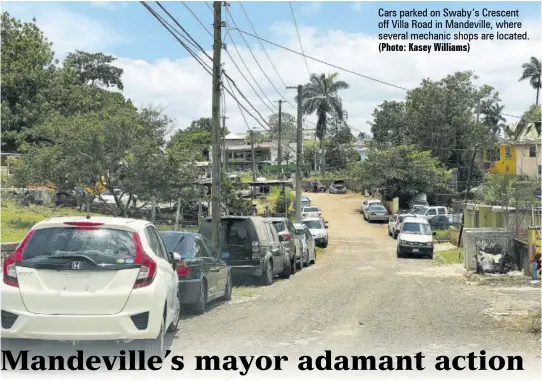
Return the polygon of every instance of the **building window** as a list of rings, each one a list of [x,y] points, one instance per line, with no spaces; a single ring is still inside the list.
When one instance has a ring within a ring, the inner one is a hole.
[[[511,158],[512,156],[511,152],[511,148],[512,147],[508,146],[506,147],[505,148],[505,154],[506,158]]]
[[[529,157],[534,158],[532,157],[536,157],[536,146],[534,145],[529,147]]]
[[[489,161],[492,162],[500,161],[500,148],[498,147],[491,150],[489,150],[488,154],[489,158]]]

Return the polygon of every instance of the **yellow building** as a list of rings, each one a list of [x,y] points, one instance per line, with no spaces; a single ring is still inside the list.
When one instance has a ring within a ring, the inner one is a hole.
[[[532,177],[542,175],[542,141],[533,139],[524,139],[526,140],[501,142],[498,146],[491,150],[486,151],[484,155],[484,167],[489,173],[496,174],[527,175]]]
[[[487,150],[484,154],[484,168],[492,174],[516,174],[516,153],[515,146],[510,143],[501,143],[494,148],[495,149]]]

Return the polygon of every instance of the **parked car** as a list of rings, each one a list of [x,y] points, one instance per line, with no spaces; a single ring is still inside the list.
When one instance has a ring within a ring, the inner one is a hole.
[[[388,224],[388,235],[394,237],[392,238],[397,239],[397,237],[400,231],[402,221],[407,217],[415,217],[415,215],[409,214],[405,214],[397,213],[390,218]]]
[[[327,229],[329,224],[322,219],[323,218],[317,217],[309,217],[311,218],[306,218],[301,221],[309,230],[314,238],[316,245],[325,248],[327,247],[329,242]]]
[[[433,234],[430,225],[425,219],[417,217],[416,218],[410,217],[403,221],[398,238],[397,253],[397,257],[401,258],[409,254],[413,254],[426,256],[432,259],[434,250],[433,243]]]
[[[289,257],[281,245],[279,237],[271,222],[266,218],[255,216],[227,216],[221,218],[220,227],[220,256],[230,268],[232,276],[241,278],[254,277],[259,278],[262,284],[269,285],[273,283],[274,276],[278,275],[286,279],[290,277],[291,270]],[[205,218],[200,226],[199,233],[208,240],[212,240],[212,218]]]
[[[319,207],[309,206],[311,207],[304,207],[301,212],[301,214],[303,218],[312,217],[321,217],[322,215],[322,213]]]
[[[164,350],[164,339],[166,331],[176,331],[180,320],[180,305],[178,295],[178,280],[175,268],[181,260],[180,254],[168,252],[155,226],[144,220],[104,217],[61,217],[46,220],[34,225],[13,254],[6,258],[3,265],[2,304],[2,338],[7,339],[30,339],[64,341],[142,340],[143,348],[151,353],[161,355]]]
[[[304,184],[305,187],[304,190],[306,192],[324,192],[326,191],[326,187],[319,181],[310,181]]]
[[[382,204],[381,200],[371,199],[367,199],[362,202],[360,210],[360,213],[364,214],[365,210],[369,205],[376,204],[382,205]]]
[[[316,246],[314,238],[309,230],[306,225],[299,223],[300,224],[295,223],[294,226],[298,235],[301,239],[302,245],[304,266],[308,266],[316,262]]]
[[[343,180],[338,180],[332,182],[328,189],[329,193],[334,194],[345,194],[347,191],[345,184]]]
[[[445,215],[438,215],[432,217],[428,219],[428,221],[432,229],[448,229],[450,225],[450,220],[449,216]]]
[[[431,207],[426,207],[417,209],[412,212],[412,214],[415,214],[418,218],[422,218],[426,220],[428,220],[434,216],[439,215],[448,215],[448,211],[446,207],[440,206],[429,206]]]
[[[284,248],[290,259],[291,267],[291,273],[295,274],[296,270],[303,268],[301,241],[297,235],[295,228],[288,218],[281,217],[273,217],[269,219],[273,224],[279,236],[279,238]]]
[[[232,293],[232,283],[231,274],[226,262],[219,257],[217,251],[204,237],[197,233],[174,231],[164,231],[160,234],[168,251],[180,254],[181,260],[176,269],[179,285],[179,296],[182,306],[186,306],[199,314],[204,314],[208,302],[221,298],[227,301],[231,299]]]
[[[302,209],[307,206],[311,206],[311,200],[306,196],[301,196],[300,204]],[[293,208],[296,209],[296,203],[294,199],[293,204]]]
[[[374,203],[368,206],[364,211],[364,219],[369,222],[378,221],[383,222],[381,221],[389,222],[390,215],[386,208],[382,204]]]

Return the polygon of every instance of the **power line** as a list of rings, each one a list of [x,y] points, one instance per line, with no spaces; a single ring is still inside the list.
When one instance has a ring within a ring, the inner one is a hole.
[[[261,97],[251,83],[246,77],[241,70],[230,53],[227,49],[225,49],[226,53],[230,58],[235,67],[239,73],[251,88],[254,93],[263,104],[269,109],[271,113],[276,113]],[[245,67],[247,71],[258,87],[267,99],[270,104],[274,106],[271,100],[267,96],[253,76],[247,66],[230,36],[227,35],[230,39],[239,56],[241,61]],[[207,32],[208,34],[212,36],[211,32],[208,29],[199,18],[185,2],[182,3],[199,23]],[[208,8],[210,6],[207,4]],[[224,39],[227,37],[225,36]]]
[[[280,75],[269,55],[266,50],[261,40],[257,40],[259,41],[262,48],[273,68],[278,77],[285,88],[288,86],[286,84]],[[239,4],[241,7],[255,35],[259,36],[258,35],[255,28],[252,23],[241,1]]]
[[[301,40],[297,24],[293,7],[291,2],[289,2],[289,5],[294,23],[298,39],[299,43],[303,56],[305,65],[310,79],[311,74],[305,54]]]
[[[239,33],[244,42],[253,58],[255,62],[261,71],[280,97],[282,98],[282,94],[281,93],[277,88],[263,69],[260,64],[250,46],[244,36],[240,33]],[[226,12],[229,16],[229,18],[235,27],[230,29],[235,30],[239,31],[239,30],[232,15],[230,11],[226,7]],[[296,107],[294,105],[290,103],[291,107]],[[231,36],[229,36],[232,41],[233,44],[233,40]]]

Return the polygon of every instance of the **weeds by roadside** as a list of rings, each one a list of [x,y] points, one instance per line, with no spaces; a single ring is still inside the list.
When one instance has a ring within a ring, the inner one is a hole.
[[[435,255],[435,260],[442,263],[449,264],[458,264],[463,263],[464,258],[463,249],[461,248],[457,248],[453,249],[436,252]]]
[[[500,322],[509,330],[515,332],[520,332],[532,334],[540,336],[541,332],[542,322],[541,315],[541,311],[531,311],[526,314],[514,316],[507,319],[504,319]]]
[[[234,295],[244,297],[251,297],[255,295],[256,291],[254,287],[240,286],[235,286],[232,291]]]
[[[320,247],[317,247],[316,250],[316,256],[318,257],[324,254],[325,253],[325,249]]]

